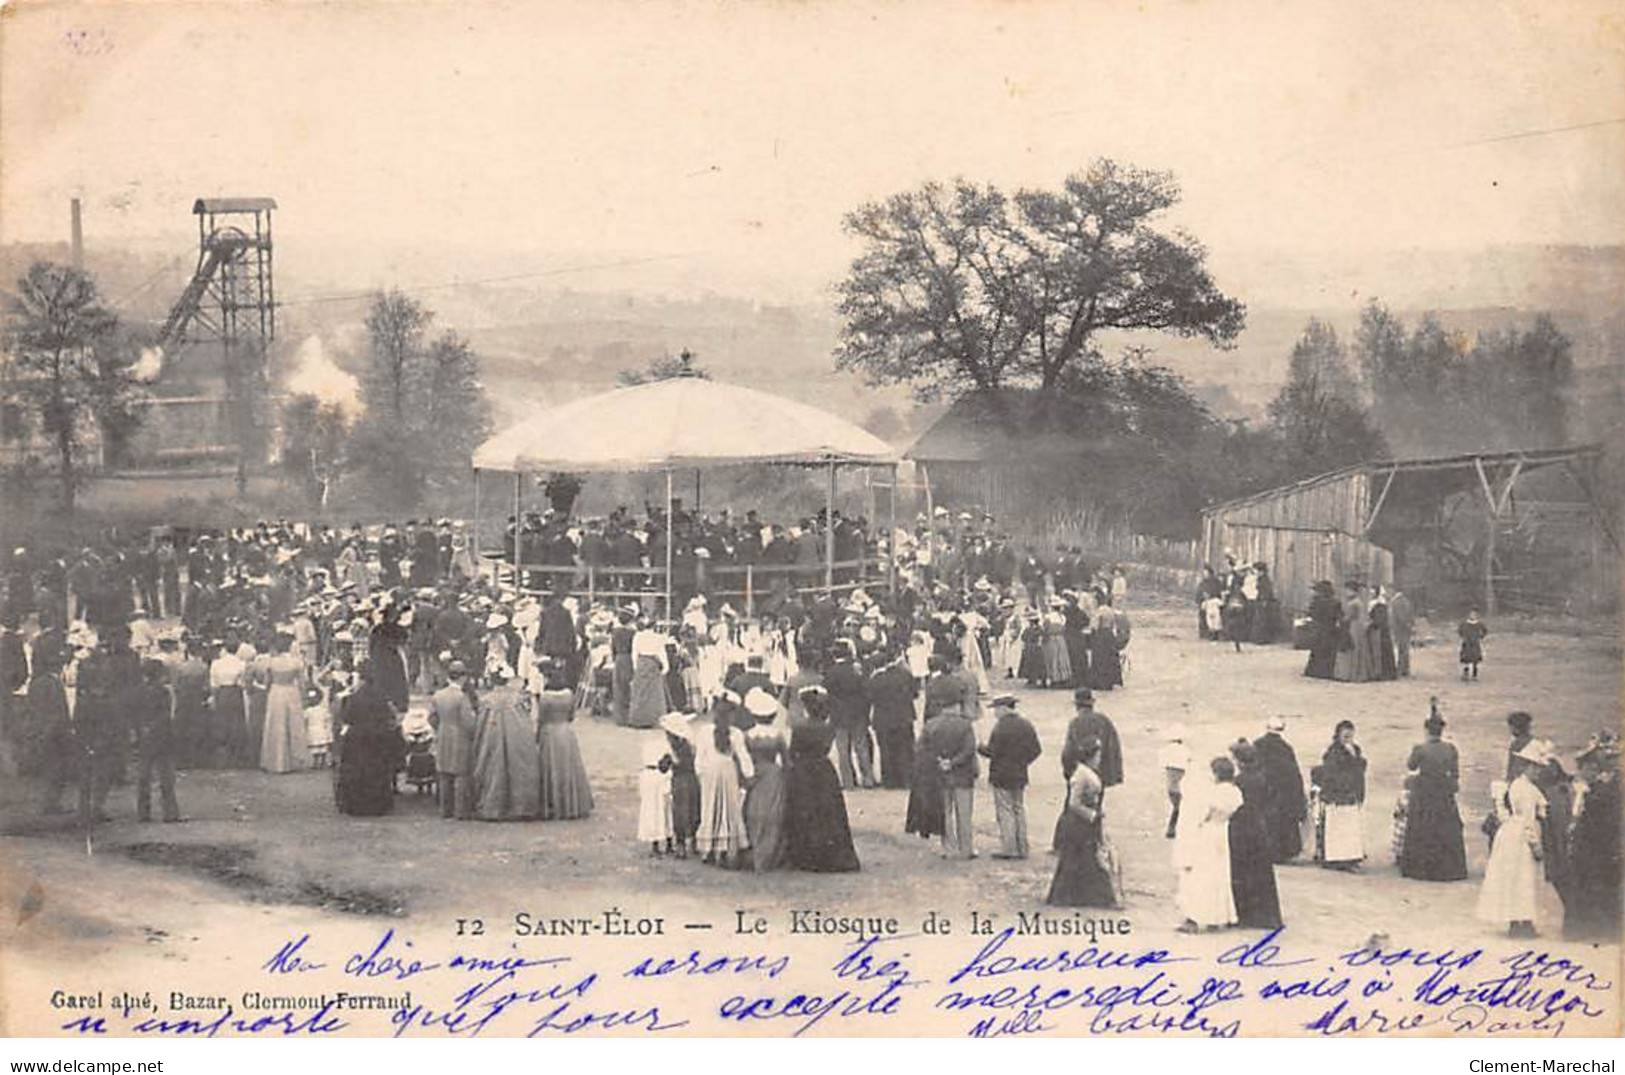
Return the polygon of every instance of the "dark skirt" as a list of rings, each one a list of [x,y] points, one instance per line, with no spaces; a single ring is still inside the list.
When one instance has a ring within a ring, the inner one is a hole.
[[[1311,678],[1334,679],[1337,651],[1336,639],[1324,639],[1317,635],[1311,644],[1304,675]]]
[[[812,872],[852,872],[860,868],[852,841],[849,821],[838,776],[828,758],[802,755],[794,759],[785,776],[785,844],[788,863],[794,869]]]
[[[373,659],[376,685],[399,713],[405,714],[409,704],[409,689],[405,664],[401,654],[391,646],[388,651]]]
[[[1118,906],[1111,877],[1099,861],[1101,818],[1089,822],[1068,808],[1063,813],[1057,828],[1058,858],[1056,869],[1045,902],[1051,906],[1113,908]]]
[[[1253,806],[1245,803],[1229,820],[1229,835],[1232,891],[1239,923],[1242,927],[1273,929],[1283,925],[1268,833],[1262,816]]]
[[[1103,633],[1097,638],[1092,636],[1088,672],[1088,685],[1094,690],[1109,690],[1122,685],[1122,666],[1115,634]]]
[[[400,757],[398,737],[352,727],[343,738],[337,768],[337,805],[341,813],[357,816],[376,816],[389,813],[393,805],[393,779]]]
[[[905,820],[905,832],[917,834],[923,838],[939,835],[945,831],[945,823],[941,776],[936,757],[928,750],[923,740],[915,746],[914,764]]]
[[[1433,881],[1457,881],[1467,878],[1463,825],[1454,795],[1445,787],[1418,775],[1409,794],[1399,866],[1401,875],[1408,878]]]
[[[1019,677],[1031,685],[1047,680],[1047,667],[1041,642],[1037,638],[1024,640],[1018,670]]]
[[[700,820],[700,786],[691,758],[686,767],[680,766],[673,769],[671,775],[671,802],[673,834],[677,840],[689,840],[696,836]]]

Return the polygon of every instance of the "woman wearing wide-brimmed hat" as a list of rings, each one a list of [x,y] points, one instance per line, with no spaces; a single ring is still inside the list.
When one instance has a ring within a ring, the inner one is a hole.
[[[1529,764],[1512,781],[1491,783],[1498,822],[1478,901],[1477,917],[1484,922],[1507,925],[1509,936],[1524,938],[1536,936],[1536,922],[1541,892],[1542,823],[1547,810],[1547,800],[1535,783],[1535,775],[1545,767],[1553,752],[1550,743],[1535,739],[1523,747],[1519,756]]]

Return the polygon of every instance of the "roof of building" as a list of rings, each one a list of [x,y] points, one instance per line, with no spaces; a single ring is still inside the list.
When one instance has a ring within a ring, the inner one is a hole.
[[[277,208],[275,200],[267,197],[222,197],[218,198],[199,198],[194,203],[193,214],[209,213],[214,214],[224,213],[268,211]]]
[[[1029,389],[1002,388],[974,391],[961,397],[905,450],[904,457],[927,463],[982,463],[1027,462],[1048,456],[1075,456],[1090,449],[1102,447],[1097,438],[1089,438],[1050,397]]]
[[[1384,500],[1393,505],[1403,501],[1438,500],[1515,467],[1520,475],[1545,466],[1597,459],[1602,453],[1601,445],[1593,443],[1567,446],[1476,452],[1455,455],[1368,461],[1206,507],[1202,512],[1205,517],[1288,497],[1361,474],[1372,480],[1376,507],[1371,513],[1373,521]]]

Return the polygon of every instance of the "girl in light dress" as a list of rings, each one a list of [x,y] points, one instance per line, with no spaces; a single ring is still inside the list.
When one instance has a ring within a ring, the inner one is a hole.
[[[1235,767],[1229,758],[1214,758],[1210,764],[1212,782],[1190,781],[1184,793],[1174,848],[1174,862],[1177,873],[1176,903],[1185,918],[1179,931],[1215,930],[1236,924],[1237,916],[1231,881],[1229,838],[1229,819],[1242,805],[1242,794],[1234,783]]]
[[[1019,677],[1021,665],[1023,646],[1023,618],[1016,609],[1009,609],[1007,613],[1003,629],[996,648],[995,673],[1006,679],[1013,679]]]
[[[310,761],[313,768],[321,769],[328,767],[330,750],[333,739],[333,725],[331,708],[321,689],[313,687],[305,692],[303,713],[307,742],[310,752]]]
[[[656,728],[644,732],[640,744],[641,767],[638,774],[639,806],[637,826],[637,841],[650,845],[650,853],[656,856],[673,851],[672,801],[671,772],[672,764],[670,735],[687,734],[681,714],[667,714]]]

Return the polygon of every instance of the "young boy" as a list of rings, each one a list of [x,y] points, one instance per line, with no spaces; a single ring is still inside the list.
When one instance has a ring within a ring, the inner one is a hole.
[[[989,760],[989,782],[992,787],[1001,840],[1001,850],[992,857],[1001,859],[1026,859],[1029,850],[1023,792],[1028,782],[1028,767],[1041,755],[1042,749],[1033,725],[1017,712],[1017,698],[1004,694],[992,701],[996,719],[987,741],[978,751]]]
[[[1476,608],[1470,610],[1467,617],[1458,627],[1458,634],[1461,640],[1460,659],[1463,680],[1478,679],[1479,664],[1483,661],[1482,643],[1488,632],[1487,626],[1479,620],[1479,613]]]

